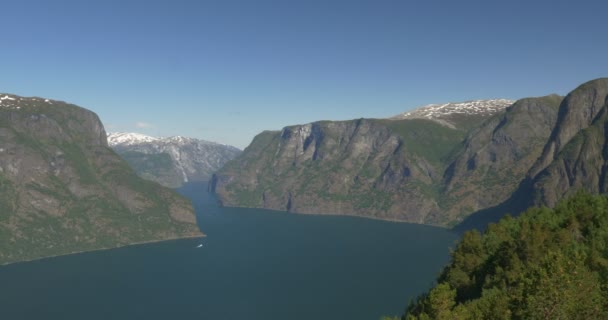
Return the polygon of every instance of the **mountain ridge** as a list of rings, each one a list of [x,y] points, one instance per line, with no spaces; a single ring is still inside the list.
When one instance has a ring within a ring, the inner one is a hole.
[[[358,215],[375,218],[441,225],[452,224],[461,220],[464,212],[475,209],[477,205],[466,201],[459,201],[457,193],[450,194],[444,187],[444,172],[451,166],[469,133],[486,121],[501,116],[491,113],[474,114],[467,118],[458,118],[458,126],[447,126],[431,119],[364,119],[341,121],[322,121],[287,127],[280,131],[266,131],[257,136],[240,157],[230,162],[215,175],[210,185],[210,190],[215,191],[225,206],[249,206],[303,213],[328,213]],[[507,114],[514,114],[521,109],[526,113],[525,106],[509,106],[513,112],[507,112],[507,107],[500,109]],[[549,135],[546,129],[543,134]]]
[[[459,125],[459,118],[466,117],[477,116],[480,118],[487,118],[500,112],[515,102],[515,100],[503,99],[486,99],[482,100],[470,100],[462,102],[453,102],[438,104],[430,104],[415,108],[411,110],[388,118],[393,120],[414,119],[425,119],[435,121],[443,125],[456,129]]]
[[[456,226],[475,213],[495,209],[500,216],[511,211],[515,202],[552,205],[568,192],[543,199],[541,183],[533,178],[540,172],[546,172],[543,161],[553,163],[555,159],[546,160],[547,154],[553,154],[551,143],[561,146],[571,143],[570,138],[583,134],[590,124],[604,116],[605,93],[608,83],[605,79],[596,79],[581,85],[564,98],[556,94],[513,101],[498,98],[499,105],[483,118],[476,118],[480,114],[465,115],[448,124],[430,118],[429,112],[447,104],[419,108],[419,114],[413,118],[365,119],[336,122],[323,121],[288,127],[279,132],[264,132],[254,139],[241,156],[230,162],[214,176],[209,186],[222,204],[228,206],[249,206],[303,213],[351,214],[384,219],[447,226]],[[555,169],[550,176],[577,175],[573,172]],[[601,189],[582,182],[583,189],[598,193]],[[599,138],[604,134],[600,124],[594,127]],[[573,101],[583,106],[569,111]],[[606,176],[598,168],[592,176]],[[555,184],[566,186],[570,182],[561,180]],[[594,140],[602,146],[604,138]],[[589,163],[580,158],[577,163]],[[441,115],[454,116],[449,112]]]

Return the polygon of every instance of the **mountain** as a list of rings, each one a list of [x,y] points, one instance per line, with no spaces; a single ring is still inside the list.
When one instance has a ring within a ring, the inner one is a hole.
[[[608,78],[600,78],[583,84],[568,94],[559,106],[556,122],[537,160],[529,167],[521,166],[527,169],[527,174],[519,183],[518,187],[505,201],[474,213],[459,226],[458,230],[466,230],[472,228],[481,228],[489,222],[497,222],[506,212],[517,213],[531,206],[544,206],[553,207],[563,198],[581,191],[596,193],[606,193],[606,159],[607,141],[605,129],[607,122],[606,114],[608,109]],[[519,167],[520,162],[512,167]]]
[[[531,169],[529,173],[533,188],[533,203],[537,205],[541,204],[552,207],[561,199],[578,191],[583,190],[594,193],[606,193],[608,189],[607,181],[608,161],[608,133],[606,129],[608,125],[608,78],[604,78],[585,83],[570,93],[564,100],[560,107],[558,120],[547,143],[541,156]]]
[[[521,99],[501,113],[484,122],[470,132],[452,161],[443,174],[442,189],[442,196],[446,204],[441,215],[456,215],[463,218],[473,212],[497,205],[505,201],[515,192],[526,177],[529,169],[540,156],[557,120],[559,107],[563,97],[556,95],[551,95],[543,97]]]
[[[146,179],[157,182],[165,186],[175,188],[180,186],[189,181],[209,181],[213,173],[220,169],[225,163],[239,155],[242,151],[234,147],[198,139],[177,136],[166,138],[157,138],[135,133],[109,133],[108,138],[109,146],[113,149],[131,165],[140,176]]]
[[[452,260],[440,275],[434,288],[411,303],[402,319],[469,319],[494,318],[498,315],[519,319],[549,318],[572,319],[605,319],[608,315],[608,308],[606,304],[608,264],[606,255],[608,224],[608,197],[589,194],[607,193],[608,144],[608,77],[585,82],[562,99],[556,114],[552,113],[550,117],[539,116],[531,121],[532,126],[523,131],[552,129],[535,161],[515,162],[511,167],[527,168],[527,174],[504,202],[473,214],[486,222],[495,221],[506,212],[519,213],[522,207],[532,206],[518,218],[504,217],[498,223],[489,225],[484,235],[476,231],[466,232],[452,255]],[[555,114],[555,122],[551,127],[548,122],[540,123],[541,119],[552,119]]]
[[[515,101],[507,99],[491,99],[489,100],[474,100],[458,103],[432,104],[417,108],[411,111],[400,114],[390,118],[395,120],[406,119],[426,119],[435,121],[443,125],[453,128],[474,124],[484,120],[491,116],[500,112],[515,102]]]
[[[496,221],[507,212],[517,213],[529,206],[554,206],[559,200],[580,190],[596,193],[607,193],[608,144],[606,129],[608,125],[608,78],[591,80],[573,90],[565,98],[557,95],[521,99],[504,108],[509,101],[502,99],[431,105],[387,119],[364,119],[336,122],[325,121],[285,128],[279,132],[264,132],[257,136],[238,158],[230,162],[214,176],[210,186],[224,205],[258,207],[304,213],[346,214],[443,226],[482,227],[487,222]]]
[[[0,94],[0,264],[88,250],[116,247],[129,244],[201,235],[190,202],[171,190],[139,178],[124,160],[119,157],[108,147],[104,127],[95,113],[65,102],[39,98],[29,98],[8,94]]]
[[[126,146],[135,145],[154,142],[160,140],[160,138],[153,137],[137,133],[108,133],[107,136],[108,144],[110,147],[117,146]]]
[[[555,123],[561,97],[553,95],[548,97],[522,99],[506,107],[512,101],[500,99],[426,106],[390,119],[363,119],[337,122],[325,121],[285,128],[279,132],[267,131],[258,135],[239,157],[228,163],[213,178],[210,187],[225,206],[258,207],[304,213],[325,213],[354,215],[445,226],[455,225],[474,211],[501,203],[518,187],[518,183],[525,178],[527,170],[541,153]],[[520,161],[524,166],[513,166],[513,161]]]

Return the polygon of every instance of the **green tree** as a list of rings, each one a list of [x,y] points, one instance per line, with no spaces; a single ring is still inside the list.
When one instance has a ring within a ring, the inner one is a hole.
[[[528,297],[524,317],[528,319],[606,319],[608,315],[602,307],[603,299],[598,274],[589,270],[584,264],[585,257],[577,252],[567,255],[562,252],[549,252],[542,263],[533,269],[530,273],[532,281],[529,286]]]
[[[436,286],[409,306],[403,318],[410,319],[608,319],[608,197],[578,193],[572,197],[558,204],[555,209],[541,208],[532,208],[517,218],[506,217],[497,224],[491,225],[483,235],[475,231],[466,233],[452,255],[452,261],[443,271]]]

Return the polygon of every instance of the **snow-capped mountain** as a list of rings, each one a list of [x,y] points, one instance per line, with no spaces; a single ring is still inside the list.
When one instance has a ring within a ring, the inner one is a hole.
[[[228,161],[236,157],[241,152],[238,148],[226,145],[193,138],[178,136],[163,138],[158,138],[136,133],[119,133],[108,133],[108,144],[120,155],[143,177],[171,187],[178,187],[188,181],[207,181],[215,171],[219,169]]]
[[[489,100],[475,100],[456,103],[432,104],[426,105],[390,118],[398,120],[403,119],[426,119],[435,121],[450,127],[455,127],[454,118],[466,116],[489,117],[503,110],[514,103],[514,100],[502,99],[491,99]]]
[[[117,132],[115,133],[108,133],[107,140],[108,138],[108,144],[112,147],[116,145],[120,145],[125,146],[151,142],[161,140],[158,138],[149,136],[137,133],[131,133]]]

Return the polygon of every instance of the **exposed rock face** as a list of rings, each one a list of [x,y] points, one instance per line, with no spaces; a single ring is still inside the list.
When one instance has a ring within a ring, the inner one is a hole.
[[[141,177],[157,182],[168,187],[176,188],[189,181],[209,181],[213,173],[220,169],[228,161],[233,159],[242,152],[234,147],[198,139],[182,137],[156,138],[138,134],[128,133],[112,133],[108,135],[109,145],[130,164]]]
[[[281,132],[264,132],[257,137],[241,156],[226,165],[214,178],[210,186],[224,205],[258,207],[306,213],[352,214],[387,219],[446,226],[454,225],[476,211],[499,205],[510,198],[526,178],[527,173],[541,155],[556,126],[562,96],[552,95],[546,97],[522,99],[505,108],[506,100],[494,100],[489,112],[458,112],[457,117],[443,108],[436,109],[430,119],[413,115],[427,114],[429,106],[402,116],[403,120],[358,120],[339,122],[320,122],[286,128]],[[450,108],[462,108],[462,104],[449,104]],[[480,103],[467,102],[478,107]]]
[[[444,226],[454,225],[475,211],[498,205],[506,200],[518,187],[541,153],[555,126],[562,97],[554,95],[545,97],[523,99],[505,108],[508,100],[492,100],[485,102],[489,109],[484,112],[480,102],[457,104],[433,105],[433,114],[428,118],[429,106],[401,116],[402,120],[357,120],[341,122],[321,122],[285,128],[282,132],[264,132],[257,137],[241,156],[226,165],[214,178],[210,186],[224,205],[258,207],[304,213],[348,214]],[[463,112],[464,105],[478,109]]]
[[[211,186],[220,196],[224,204],[230,205],[260,207],[306,213],[328,213],[366,215],[387,219],[398,219],[422,221],[428,213],[439,208],[433,200],[422,196],[423,189],[439,177],[436,166],[415,152],[406,151],[402,141],[416,137],[402,137],[390,128],[399,122],[362,119],[342,122],[323,122],[285,128],[280,132],[265,132],[256,137],[239,160],[229,163],[214,179]],[[403,120],[402,122],[426,123],[438,131],[436,135],[448,139],[450,130],[431,122],[422,120]],[[407,201],[413,210],[405,211],[400,207]],[[416,135],[414,131],[407,131],[401,134]],[[429,139],[423,138],[419,142],[426,143]],[[429,134],[430,141],[436,137]]]
[[[473,227],[482,228],[489,222],[495,222],[506,213],[516,214],[530,206],[536,205],[555,206],[561,199],[581,190],[593,193],[604,193],[608,192],[606,185],[606,173],[608,153],[606,126],[608,122],[607,113],[608,77],[587,82],[574,90],[565,97],[559,107],[557,120],[545,144],[541,155],[529,169],[525,179],[521,181],[518,188],[504,202],[475,213],[459,226],[458,230],[465,230]],[[516,163],[513,167],[520,165]]]
[[[170,190],[139,178],[108,146],[103,126],[95,114],[85,109],[59,101],[0,94],[0,264],[73,252],[120,246],[132,243],[200,235],[191,204],[186,200]]]
[[[565,98],[556,95],[523,99],[506,108],[498,105],[486,113],[472,107],[462,112],[463,106],[479,106],[481,102],[457,104],[432,105],[392,118],[398,120],[361,120],[341,122],[321,122],[285,128],[282,132],[266,132],[259,135],[238,159],[228,163],[214,178],[211,187],[225,205],[259,207],[308,213],[350,214],[446,226],[455,225],[474,212],[476,217],[486,214],[492,221],[508,212],[515,213],[531,204],[553,206],[562,198],[580,190],[596,193],[608,193],[608,146],[606,129],[608,125],[608,79],[597,79],[581,85]]]
[[[556,122],[558,110],[562,97],[554,95],[544,97],[521,99],[505,110],[505,112],[485,122],[479,127],[473,130],[465,140],[463,147],[445,172],[444,177],[445,199],[453,205],[446,206],[447,212],[464,216],[478,210],[494,206],[508,199],[525,177],[529,169],[535,162],[541,154],[544,146]]]
[[[541,157],[530,171],[529,175],[533,182],[534,203],[553,206],[561,199],[579,190],[584,190],[594,193],[606,193],[606,175],[608,150],[606,126],[608,125],[608,77],[588,82],[577,88],[566,97],[560,107],[558,121],[545,147]]]

